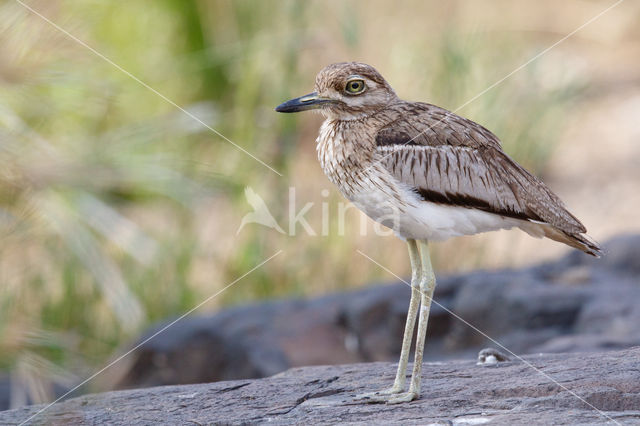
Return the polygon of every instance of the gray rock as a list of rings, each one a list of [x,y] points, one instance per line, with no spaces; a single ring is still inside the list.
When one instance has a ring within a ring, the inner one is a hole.
[[[474,361],[451,361],[444,363],[425,363],[423,370],[423,394],[420,400],[398,405],[368,404],[353,400],[356,394],[380,389],[390,384],[395,374],[395,364],[378,363],[296,368],[265,379],[245,380],[189,385],[157,387],[81,396],[52,406],[31,406],[0,413],[0,424],[13,425],[26,421],[31,424],[125,425],[148,424],[252,424],[259,423],[286,424],[436,424],[461,425],[489,423],[493,425],[538,424],[570,425],[635,424],[640,423],[640,348],[593,354],[573,354],[528,356],[499,363],[490,367],[476,366]]]
[[[518,270],[481,271],[451,276],[439,276],[429,323],[425,359],[429,361],[453,359],[475,359],[481,348],[503,346],[515,353],[607,351],[640,345],[640,235],[618,237],[605,244],[606,256],[597,260],[576,251],[557,261]],[[119,363],[124,372],[112,376],[122,378],[112,387],[118,389],[266,377],[293,367],[326,364],[343,364],[374,361],[397,361],[410,294],[410,288],[403,282],[389,285],[378,285],[350,292],[333,294],[309,300],[282,300],[226,309],[214,315],[187,317],[144,344],[130,356],[128,369]],[[0,381],[0,410],[8,407],[10,387],[8,379]],[[138,341],[143,341],[167,323],[162,323],[149,330]],[[474,325],[475,330],[462,320]]]
[[[516,353],[590,351],[621,349],[640,344],[640,303],[640,235],[617,237],[605,245],[607,255],[602,259],[594,259],[576,251],[557,261],[519,270],[481,271],[460,275],[439,277],[429,323],[425,360],[472,359],[483,347],[501,344]],[[411,290],[405,283],[379,286],[307,300],[284,300],[228,309],[212,316],[188,317],[142,346],[129,372],[119,384],[118,388],[205,382],[209,381],[265,377],[295,366],[397,360]],[[474,329],[460,319],[474,325]]]

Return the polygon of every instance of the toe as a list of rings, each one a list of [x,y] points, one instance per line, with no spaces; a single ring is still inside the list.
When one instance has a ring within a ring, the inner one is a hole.
[[[403,393],[392,397],[392,398],[388,399],[387,404],[396,404],[409,402],[419,398],[419,393],[415,392],[410,391],[410,392]]]
[[[372,393],[367,393],[355,396],[354,400],[366,403],[380,403],[385,402],[391,397],[388,395],[384,395],[378,392],[370,392]]]
[[[403,392],[403,388],[394,387],[389,388],[385,389],[379,391],[366,393],[358,395],[354,398],[357,400],[361,400],[371,402],[385,402],[394,395],[399,394]]]

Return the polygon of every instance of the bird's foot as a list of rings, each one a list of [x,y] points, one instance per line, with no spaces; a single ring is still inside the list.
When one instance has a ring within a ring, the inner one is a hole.
[[[407,392],[403,393],[395,395],[394,395],[386,401],[388,405],[389,404],[396,404],[408,402],[412,401],[419,398],[419,392],[410,390]]]
[[[386,402],[395,395],[400,394],[404,391],[402,386],[394,386],[393,387],[374,392],[365,393],[356,396],[355,400],[364,402],[369,403],[381,403]]]

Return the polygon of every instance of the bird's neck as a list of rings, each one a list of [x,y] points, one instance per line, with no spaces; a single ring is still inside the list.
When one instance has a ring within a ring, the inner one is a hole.
[[[333,182],[348,199],[350,193],[354,191],[355,177],[361,175],[362,171],[367,170],[374,160],[375,148],[375,134],[378,130],[368,125],[367,121],[339,120],[327,119],[321,127],[317,141],[318,158],[324,172],[332,183]]]
[[[324,153],[331,156],[334,160],[343,161],[351,161],[357,163],[365,162],[372,158],[375,148],[375,135],[378,129],[370,124],[368,120],[340,120],[328,119],[322,124],[317,141],[317,148],[320,153]]]

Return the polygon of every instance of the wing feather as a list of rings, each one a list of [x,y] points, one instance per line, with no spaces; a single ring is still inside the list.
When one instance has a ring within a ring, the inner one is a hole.
[[[528,172],[503,152],[498,138],[485,128],[474,122],[432,105],[418,103],[413,105],[412,112],[384,127],[376,135],[377,153],[378,159],[397,179],[415,190],[426,201],[479,209],[499,215],[548,224],[565,233],[574,234],[586,232],[585,228],[565,207],[561,200],[537,178]]]

